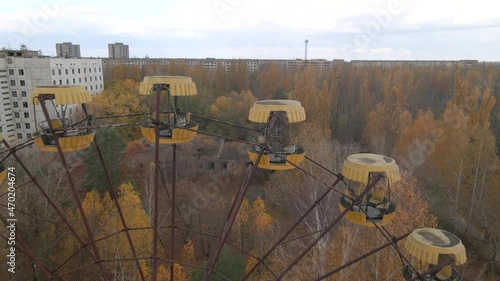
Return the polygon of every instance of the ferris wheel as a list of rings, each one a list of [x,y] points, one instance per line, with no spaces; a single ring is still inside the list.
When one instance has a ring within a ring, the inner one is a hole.
[[[94,126],[88,107],[92,99],[91,95],[81,87],[45,86],[34,89],[30,96],[33,106],[40,107],[44,118],[37,123],[37,131],[33,140],[11,147],[6,140],[0,137],[3,146],[0,167],[0,185],[8,176],[9,172],[5,165],[6,158],[12,157],[26,174],[80,245],[79,251],[85,252],[94,262],[72,270],[82,270],[93,265],[100,271],[96,276],[104,280],[113,280],[113,276],[106,266],[106,262],[134,261],[138,280],[157,280],[160,262],[168,262],[170,280],[174,280],[175,264],[202,270],[203,274],[202,280],[210,280],[214,274],[224,280],[230,280],[216,270],[216,265],[224,248],[257,169],[285,172],[295,169],[314,178],[312,174],[300,166],[305,160],[328,170],[307,156],[307,148],[293,141],[290,124],[306,121],[306,112],[299,101],[287,100],[263,100],[255,102],[248,113],[248,120],[261,125],[255,142],[231,138],[200,130],[200,124],[192,119],[209,118],[194,115],[180,105],[178,99],[186,99],[197,94],[196,85],[189,76],[147,76],[141,84],[139,93],[149,97],[150,111],[144,114],[144,123],[129,126],[139,126],[143,137],[148,142],[154,144],[154,179],[151,232],[152,248],[150,256],[140,256],[132,238],[134,229],[128,226],[129,221],[118,199],[118,191],[112,183],[98,142],[94,140],[100,126]],[[458,236],[443,230],[428,228],[417,229],[395,238],[383,227],[392,223],[397,214],[397,203],[391,195],[391,185],[400,180],[399,168],[394,159],[387,156],[368,153],[352,154],[345,159],[340,173],[331,172],[336,178],[333,183],[328,183],[329,188],[307,209],[267,251],[258,256],[252,255],[257,261],[247,272],[243,280],[249,280],[260,266],[270,271],[274,280],[289,280],[287,274],[310,252],[312,248],[342,220],[379,232],[388,242],[367,251],[320,276],[316,276],[313,280],[323,280],[385,248],[392,247],[402,260],[401,277],[410,280],[463,280],[456,267],[466,262],[465,248]],[[226,218],[205,263],[201,266],[190,264],[176,256],[175,239],[177,210],[176,205],[177,146],[193,141],[197,135],[205,135],[246,143],[249,160],[246,172],[233,200]],[[102,239],[96,237],[89,224],[89,219],[82,206],[82,199],[67,159],[67,153],[85,150],[91,145],[95,147],[104,171],[107,176],[110,194],[122,225],[131,256],[111,259],[103,257],[96,241]],[[75,229],[61,208],[26,165],[17,152],[33,143],[43,152],[57,153],[66,174],[77,210],[84,226],[83,234]],[[314,237],[301,252],[297,252],[285,268],[279,273],[271,271],[266,264],[266,259],[296,230],[298,226],[321,202],[332,190],[341,195],[338,204],[340,213],[329,221]],[[166,146],[172,146],[172,178],[169,203],[171,207],[169,227],[159,219],[158,205],[163,204],[159,198],[161,172],[160,149]],[[55,268],[34,253],[22,238],[23,229],[17,229],[19,251],[49,280],[66,280],[64,276]],[[159,252],[161,242],[158,237],[160,228],[169,228],[171,237],[168,247],[168,255],[162,257]],[[80,106],[84,115],[81,121],[72,122],[67,109]],[[149,274],[141,264],[145,261],[151,263],[152,269]],[[400,250],[397,243],[405,239],[404,247],[407,253]],[[0,214],[1,221],[7,226],[9,220]],[[242,127],[238,124],[229,124]]]

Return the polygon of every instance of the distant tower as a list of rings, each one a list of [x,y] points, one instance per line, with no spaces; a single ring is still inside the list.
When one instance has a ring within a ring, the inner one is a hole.
[[[306,39],[305,42],[305,61],[307,61],[307,49],[309,41],[309,40]]]

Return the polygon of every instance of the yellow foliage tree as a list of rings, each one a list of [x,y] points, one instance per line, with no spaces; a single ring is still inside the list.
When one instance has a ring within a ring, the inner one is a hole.
[[[124,227],[118,215],[116,206],[108,193],[104,193],[102,196],[95,191],[87,193],[82,203],[83,209],[89,223],[90,229],[94,236],[101,258],[105,260],[116,260],[133,258],[132,252],[128,240],[124,231]],[[120,186],[118,200],[127,224],[127,228],[141,228],[150,226],[150,220],[143,209],[141,201],[138,195],[130,184],[124,184]],[[138,257],[145,257],[150,255],[151,249],[151,232],[148,228],[138,230],[129,230],[136,253]],[[134,279],[138,277],[138,273],[135,262],[126,260],[128,261],[117,261],[113,263],[105,263],[107,271],[118,279]],[[78,251],[80,244],[74,236],[67,236],[63,238],[62,248],[57,251],[58,254],[52,257],[53,261],[61,263]],[[66,216],[80,236],[86,238],[87,236],[80,214],[76,211],[68,211]],[[77,261],[74,257],[68,264],[78,266],[90,262],[90,259],[86,253],[82,252]]]
[[[194,264],[196,260],[195,256],[194,245],[192,241],[193,240],[188,240],[187,243],[184,244],[183,247],[181,254],[181,260],[190,264]]]
[[[266,231],[270,229],[272,221],[272,218],[267,212],[264,200],[263,201],[261,197],[258,197],[252,204],[252,210],[253,222],[256,228],[257,232],[257,233],[262,234]]]
[[[392,155],[393,150],[397,144],[403,128],[407,127],[412,121],[411,115],[403,106],[404,95],[399,91],[397,87],[393,87],[390,91],[386,91],[384,95],[384,102],[377,104],[374,110],[369,113],[367,117],[367,121],[363,137],[371,152],[387,155]]]
[[[95,115],[99,117],[103,117],[134,114],[143,112],[147,112],[148,108],[146,104],[144,96],[138,94],[140,83],[132,80],[116,80],[111,87],[107,88],[98,95],[94,96],[91,105]],[[140,136],[140,131],[137,126],[125,126],[117,129],[122,136],[131,140]],[[127,118],[118,118],[98,120],[97,125],[112,124],[130,122],[139,122],[143,121],[143,117],[129,117]]]

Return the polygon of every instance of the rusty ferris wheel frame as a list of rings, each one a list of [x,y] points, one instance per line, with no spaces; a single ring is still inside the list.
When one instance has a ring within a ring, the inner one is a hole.
[[[268,146],[269,136],[264,144],[258,144],[212,133],[196,130],[197,133],[230,140],[261,147],[261,151],[256,161],[251,165],[238,191],[219,235],[214,235],[180,227],[175,225],[175,204],[176,144],[172,145],[173,176],[172,181],[172,193],[169,197],[172,209],[171,226],[159,226],[158,221],[158,199],[160,172],[159,120],[154,121],[156,134],[155,145],[154,200],[153,226],[137,228],[128,227],[116,195],[116,190],[112,182],[98,142],[94,141],[97,153],[107,180],[110,194],[113,198],[124,229],[97,240],[90,231],[86,217],[80,202],[69,166],[56,134],[53,134],[60,160],[63,166],[85,227],[88,240],[80,236],[66,218],[62,211],[50,197],[34,175],[30,171],[16,152],[30,145],[33,141],[28,141],[11,148],[5,139],[1,140],[7,149],[8,154],[2,161],[10,155],[14,157],[17,162],[31,179],[27,182],[22,184],[17,188],[33,182],[43,196],[55,211],[65,225],[79,242],[81,247],[77,252],[86,251],[94,262],[71,270],[63,275],[57,275],[57,271],[63,267],[74,255],[70,257],[56,269],[52,269],[33,253],[29,247],[22,239],[21,230],[17,230],[17,237],[18,249],[50,280],[65,280],[64,276],[97,264],[104,280],[113,280],[103,265],[108,262],[123,261],[135,261],[140,279],[146,281],[146,276],[140,265],[140,260],[148,260],[152,262],[153,268],[152,279],[157,281],[158,261],[163,261],[170,264],[170,280],[174,281],[174,265],[178,264],[197,269],[203,270],[203,281],[209,280],[213,273],[225,280],[231,280],[214,270],[222,249],[226,245],[233,247],[256,259],[257,263],[250,269],[242,280],[247,280],[261,264],[274,276],[275,280],[282,280],[287,273],[342,219],[349,209],[371,189],[382,178],[376,174],[366,187],[345,210],[331,221],[329,225],[319,231],[307,234],[297,238],[298,239],[314,234],[319,233],[313,241],[301,252],[294,259],[278,276],[268,267],[264,261],[274,250],[284,243],[286,239],[329,193],[333,191],[343,195],[343,192],[336,189],[337,184],[343,181],[343,176],[329,170],[312,159],[306,156],[308,160],[335,176],[336,180],[331,184],[325,183],[304,169],[282,158],[305,174],[328,188],[302,215],[286,232],[279,240],[275,242],[263,256],[257,257],[227,241],[229,234],[250,184],[250,180],[254,175],[261,157],[265,150],[272,152]],[[179,229],[216,239],[216,244],[209,257],[207,265],[203,267],[176,260],[174,254],[174,229]],[[103,260],[95,243],[121,233],[125,233],[133,257],[109,260]],[[385,229],[378,227],[369,216],[366,217],[370,220],[389,242],[383,245],[371,250],[315,279],[322,280],[359,261],[385,248],[392,246],[401,258],[403,263],[407,262],[408,266],[412,266],[397,247],[397,242],[410,234],[410,232],[398,237],[391,237]],[[151,257],[138,257],[130,235],[131,230],[153,229],[153,251]],[[158,232],[159,228],[171,228],[171,238],[169,250],[170,258],[158,258]],[[236,124],[199,116],[194,117],[250,130],[255,130]],[[91,126],[90,121],[87,128],[99,128],[138,125],[133,123],[98,126]],[[42,95],[40,101],[44,114],[48,118],[48,112]],[[126,115],[94,118],[98,119],[137,116],[142,114]],[[283,117],[276,114],[270,118],[271,127],[277,119]],[[412,280],[423,279],[424,275],[431,272],[420,273]],[[432,271],[436,271],[450,263],[448,262],[434,267]],[[0,213],[0,220],[7,226],[7,221]],[[160,108],[157,101],[156,112],[159,119]],[[1,238],[7,241],[8,237],[0,235]],[[175,125],[169,125],[174,128],[181,128]],[[192,129],[182,127],[185,131]]]

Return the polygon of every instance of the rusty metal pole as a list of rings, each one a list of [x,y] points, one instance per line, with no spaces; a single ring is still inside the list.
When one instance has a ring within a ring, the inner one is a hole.
[[[176,148],[177,148],[176,144],[172,144],[173,152],[173,156],[172,179],[172,186],[171,209],[172,207],[171,216],[171,234],[170,253],[170,257],[171,261],[170,266],[170,281],[174,281],[174,258],[175,236],[175,209],[176,205],[175,201],[176,181]],[[177,125],[177,96],[174,96],[173,106],[174,108],[174,125]],[[173,136],[173,128],[171,128],[172,132],[172,138]]]
[[[234,202],[233,207],[230,212],[230,214],[223,227],[223,230],[220,239],[218,239],[216,246],[215,251],[209,260],[202,281],[208,281],[212,273],[213,272],[219,256],[226,241],[229,235],[229,233],[235,220],[244,198],[250,184],[250,178],[252,177],[256,170],[263,154],[265,149],[262,149],[257,157],[256,162],[252,167],[248,176],[248,179],[244,180],[243,185],[240,189],[240,191],[237,195]]]
[[[28,169],[24,163],[19,157],[16,153],[15,148],[10,148],[8,142],[3,138],[2,142],[10,151],[13,156],[17,161],[31,180],[37,187],[44,197],[60,217],[71,232],[80,243],[82,247],[92,258],[96,263],[97,260],[94,254],[87,248],[86,243],[84,243],[82,239],[71,224],[68,221],[63,214],[63,212],[59,208],[43,189],[38,181]]]
[[[159,167],[160,163],[159,156],[159,150],[160,146],[159,139],[160,132],[159,128],[160,122],[160,100],[162,85],[156,84],[154,88],[156,91],[156,107],[155,130],[155,159],[154,192],[154,209],[153,214],[154,218],[153,227],[153,254],[152,252],[153,264],[152,275],[153,281],[157,281],[158,261],[157,253],[158,233],[158,200],[159,178]]]
[[[247,279],[260,264],[276,249],[300,223],[301,221],[305,219],[310,212],[329,194],[340,181],[342,181],[343,177],[342,175],[339,175],[337,179],[331,186],[331,187],[322,194],[319,199],[316,200],[287,232],[266,252],[248,272],[242,280],[242,281]]]
[[[350,266],[371,255],[387,247],[392,245],[392,244],[397,242],[407,237],[411,232],[409,232],[399,237],[394,239],[389,242],[382,245],[366,253],[361,256],[346,263],[321,276],[314,280],[317,281],[322,280],[340,271],[345,268]]]
[[[281,280],[292,268],[294,266],[317,244],[337,223],[341,220],[354,205],[357,201],[364,197],[368,192],[371,189],[377,184],[380,179],[381,178],[377,176],[372,183],[367,185],[367,186],[359,196],[355,198],[347,208],[327,227],[322,231],[316,239],[314,239],[312,243],[280,274],[276,280]]]
[[[103,157],[102,152],[98,144],[97,140],[95,140],[95,147],[102,165],[108,182],[109,188],[110,193],[117,208],[118,213],[122,224],[130,247],[138,269],[141,280],[145,281],[145,276],[142,269],[140,263],[138,258],[137,260],[137,254],[128,228],[126,222],[125,218],[118,200],[118,195],[113,184],[108,170]]]
[[[248,175],[244,180],[236,197],[233,202],[229,215],[225,223],[220,237],[216,243],[215,251],[208,261],[207,266],[202,279],[204,281],[208,281],[217,263],[219,256],[226,241],[229,235],[230,231],[238,213],[245,196],[250,184],[250,180],[255,173],[258,167],[258,165],[264,153],[267,149],[269,144],[270,136],[269,134],[266,138],[266,147],[262,148],[259,154]],[[281,117],[278,115],[271,115],[269,123],[269,132],[273,130],[277,121],[276,120]]]
[[[172,172],[173,170],[172,179],[172,190],[171,205],[172,209],[171,218],[171,236],[170,251],[171,261],[170,276],[170,280],[173,281],[174,279],[174,261],[175,231],[175,209],[176,203],[175,199],[176,199],[175,195],[176,187],[176,148],[177,148],[176,144],[172,144],[173,150],[173,165]]]
[[[101,258],[89,225],[84,211],[79,199],[75,184],[71,175],[68,165],[61,147],[57,133],[54,133],[52,135],[55,143],[62,163],[68,178],[69,183],[74,197],[75,202],[77,203],[77,207],[83,220],[86,231],[94,252],[97,261],[96,262],[103,273],[106,279],[111,280],[111,279],[103,264],[103,260]],[[41,106],[45,116],[48,121],[49,128],[54,132],[54,128],[50,121],[50,116],[47,109],[45,102],[45,94],[40,94],[38,97]]]

